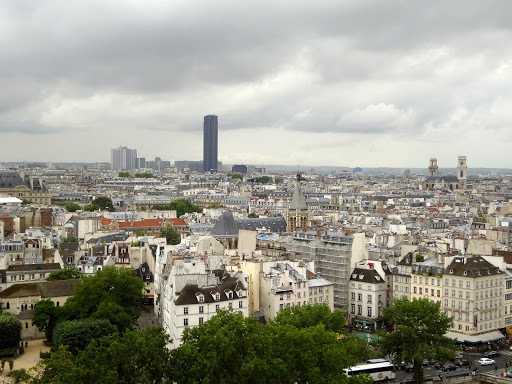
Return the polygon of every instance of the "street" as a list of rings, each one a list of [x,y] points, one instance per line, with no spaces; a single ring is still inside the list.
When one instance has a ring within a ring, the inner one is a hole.
[[[500,356],[491,359],[496,361],[497,371],[495,365],[482,366],[477,363],[478,360],[483,357],[483,353],[471,353],[463,352],[462,355],[470,361],[472,362],[471,366],[464,366],[458,370],[473,370],[477,368],[479,373],[486,372],[492,373],[494,374],[506,371],[506,362],[512,363],[512,351],[508,350],[500,350]],[[412,372],[406,372],[403,370],[397,370],[397,375],[395,381],[399,382],[412,379]],[[424,366],[424,377],[438,376],[441,372],[440,370],[432,366]],[[510,378],[511,381],[512,383],[512,378]]]

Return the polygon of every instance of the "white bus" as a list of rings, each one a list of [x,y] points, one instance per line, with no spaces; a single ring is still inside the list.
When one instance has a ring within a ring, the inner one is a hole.
[[[367,364],[351,367],[344,370],[347,376],[366,373],[372,377],[374,382],[392,380],[396,378],[396,372],[394,366],[389,362],[383,362],[381,363]]]

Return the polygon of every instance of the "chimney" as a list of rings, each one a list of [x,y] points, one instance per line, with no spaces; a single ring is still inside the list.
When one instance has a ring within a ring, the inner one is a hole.
[[[33,176],[30,176],[29,178],[30,184],[30,189],[33,191],[34,190],[33,185]]]
[[[39,177],[39,187],[41,191],[43,188],[43,181],[42,177]]]
[[[24,181],[25,177],[25,172],[24,170],[20,170],[19,175],[20,173],[20,176]]]

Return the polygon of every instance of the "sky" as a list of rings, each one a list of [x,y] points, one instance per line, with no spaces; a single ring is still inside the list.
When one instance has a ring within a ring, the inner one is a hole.
[[[99,0],[0,0],[0,161],[110,162],[110,149],[121,145],[137,149],[140,157],[170,160],[202,160],[202,116],[215,113],[219,122],[219,160],[228,164],[294,164],[375,167],[427,167],[431,157],[436,157],[440,167],[456,167],[458,155],[467,155],[469,167],[512,168],[512,156],[508,156],[512,141],[512,2],[504,0],[403,1],[329,0]]]

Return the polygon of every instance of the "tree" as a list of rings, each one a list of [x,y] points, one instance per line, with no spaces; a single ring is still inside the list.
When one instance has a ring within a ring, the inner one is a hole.
[[[23,369],[13,370],[11,368],[11,372],[7,375],[10,377],[13,377],[15,381],[13,382],[16,383],[27,382],[27,383],[31,380],[31,376],[27,373],[26,369],[22,368]]]
[[[73,355],[65,346],[61,346],[47,358],[40,361],[36,367],[37,376],[34,380],[34,384],[59,384],[76,383],[91,384],[95,383],[110,384],[124,384],[133,383],[156,384],[172,383],[170,357],[170,352],[166,347],[170,340],[161,327],[150,327],[137,331],[128,331],[122,334],[116,333],[93,341],[84,349]]]
[[[65,268],[67,269],[62,269],[58,271],[54,272],[51,273],[46,280],[49,281],[62,280],[75,279],[79,279],[82,275],[80,271],[78,269],[74,268]]]
[[[196,205],[193,205],[189,200],[185,199],[179,199],[173,201],[169,204],[161,206],[161,209],[166,210],[176,210],[178,218],[179,217],[180,217],[186,213],[197,212],[202,212],[202,208]]]
[[[326,331],[322,324],[312,327],[300,328],[287,324],[272,322],[265,327],[254,318],[246,318],[239,312],[220,310],[216,315],[205,323],[193,328],[186,328],[183,334],[181,345],[173,351],[172,365],[174,370],[174,379],[178,384],[199,383],[269,383],[298,384],[343,383],[370,383],[363,377],[346,378],[344,368],[356,363],[356,359],[347,348],[352,342],[338,341],[335,333]]]
[[[74,212],[81,209],[80,205],[77,204],[73,202],[72,202],[65,204],[65,209],[69,212]]]
[[[317,303],[317,304],[301,306],[286,307],[278,312],[274,320],[275,323],[281,325],[290,325],[296,328],[304,328],[313,327],[319,324],[323,324],[326,330],[329,331],[339,333],[342,329],[345,321],[343,312],[339,310],[331,311],[328,305],[324,303],[323,304]]]
[[[430,360],[436,359],[440,361],[446,361],[455,357],[455,344],[453,340],[444,336],[452,325],[452,319],[440,311],[440,302],[432,302],[427,299],[414,299],[410,301],[406,298],[394,299],[392,307],[383,308],[383,314],[389,324],[394,326],[393,332],[382,335],[379,342],[382,352],[392,358],[394,363],[412,362],[414,366],[414,375],[416,383],[424,383],[423,368],[422,364],[425,359]]]
[[[417,252],[419,253],[416,253],[415,257],[415,261],[418,262],[422,262],[424,261],[424,257],[421,253]]]
[[[113,204],[112,200],[108,197],[104,196],[100,197],[99,197],[92,202],[92,205],[99,207],[99,209],[104,210],[110,211],[110,212],[114,211]]]
[[[68,350],[75,355],[81,350],[85,349],[93,339],[98,339],[116,332],[117,328],[105,319],[94,319],[82,319],[70,321],[65,321],[61,322],[55,327],[53,340],[54,342],[54,347],[58,347],[60,345],[64,345],[68,346]]]
[[[21,335],[22,325],[19,319],[15,315],[8,313],[0,313],[0,350],[5,349],[14,349],[18,347],[21,339]]]
[[[171,226],[165,226],[160,232],[160,236],[166,238],[167,244],[169,244],[176,245],[181,243],[181,238],[180,234],[176,231],[176,229]]]
[[[232,178],[235,179],[243,179],[244,176],[242,174],[238,173],[228,173],[227,176]]]
[[[89,212],[93,212],[98,209],[99,209],[99,207],[92,204],[88,204],[83,207],[83,210]]]
[[[46,337],[49,342],[53,342],[53,331],[58,321],[62,319],[62,307],[56,307],[53,301],[49,299],[45,299],[39,301],[36,305],[33,316],[32,320],[32,324],[37,326],[41,332],[45,332]]]
[[[131,178],[131,176],[129,172],[119,172],[118,175],[118,177],[123,178]]]
[[[153,178],[154,176],[154,175],[150,173],[146,173],[146,172],[144,173],[136,173],[135,176],[137,178]]]
[[[267,184],[272,178],[268,176],[262,176],[257,178],[256,177],[255,181],[260,184]]]
[[[259,215],[254,213],[250,213],[246,216],[249,218],[259,218]]]
[[[63,307],[64,312],[68,320],[87,318],[91,317],[107,319],[113,324],[117,326],[120,331],[134,326],[142,310],[142,300],[143,296],[142,291],[144,284],[142,280],[134,275],[132,269],[126,268],[118,269],[114,267],[106,267],[92,276],[82,277],[82,283],[75,287],[74,295],[68,299]]]
[[[78,239],[76,237],[72,236],[69,236],[65,238],[62,241],[62,243],[74,243],[78,242]]]

